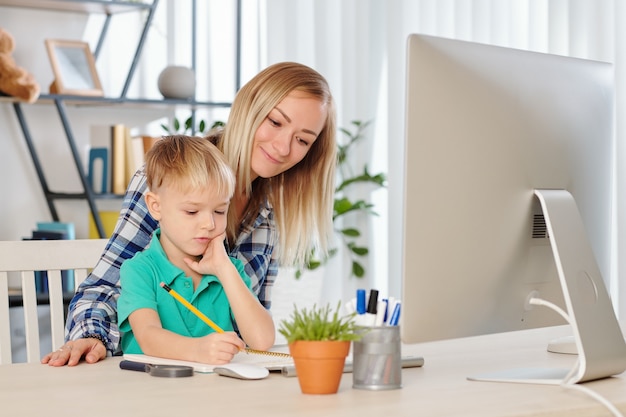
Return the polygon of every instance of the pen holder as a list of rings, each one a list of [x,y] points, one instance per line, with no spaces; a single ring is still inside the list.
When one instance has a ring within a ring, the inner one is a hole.
[[[401,388],[402,381],[401,348],[400,330],[399,326],[362,327],[363,335],[359,341],[353,342],[353,388],[372,390],[384,390]]]

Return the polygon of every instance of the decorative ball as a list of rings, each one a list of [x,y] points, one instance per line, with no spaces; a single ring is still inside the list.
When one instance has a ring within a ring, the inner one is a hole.
[[[195,72],[190,68],[182,66],[167,66],[160,74],[158,78],[158,88],[164,98],[181,99],[188,99],[194,97],[196,85]]]

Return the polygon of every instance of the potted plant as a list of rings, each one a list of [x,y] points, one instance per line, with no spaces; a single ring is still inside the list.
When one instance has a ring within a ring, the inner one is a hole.
[[[359,339],[362,335],[358,333],[353,314],[340,316],[341,301],[333,312],[327,303],[323,308],[316,305],[309,309],[305,308],[299,309],[294,304],[294,310],[288,318],[281,321],[279,331],[287,341],[290,353],[293,358],[301,390],[304,394],[332,394],[338,391],[346,359],[350,349],[351,342]]]

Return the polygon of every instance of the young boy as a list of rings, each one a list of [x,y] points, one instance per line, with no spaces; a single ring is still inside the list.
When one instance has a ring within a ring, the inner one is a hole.
[[[240,261],[227,255],[224,243],[228,208],[235,189],[235,176],[223,155],[208,139],[178,135],[161,138],[146,155],[146,175],[149,192],[145,195],[146,205],[152,217],[159,222],[159,228],[154,233],[149,247],[123,263],[120,272],[121,292],[118,302],[119,323],[122,334],[122,349],[124,353],[143,353],[154,356],[216,364],[229,363],[235,354],[247,345],[253,349],[266,350],[274,343],[275,332],[273,321],[269,313],[260,303],[250,288],[250,281]],[[159,285],[165,283],[216,323],[225,332],[217,333]],[[243,342],[234,331],[235,323]]]

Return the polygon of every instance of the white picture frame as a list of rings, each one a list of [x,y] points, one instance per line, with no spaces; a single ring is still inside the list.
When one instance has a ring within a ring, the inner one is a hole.
[[[56,94],[90,96],[102,96],[104,95],[97,71],[94,57],[87,42],[75,40],[46,39],[45,42],[55,79],[50,86],[50,94]]]

